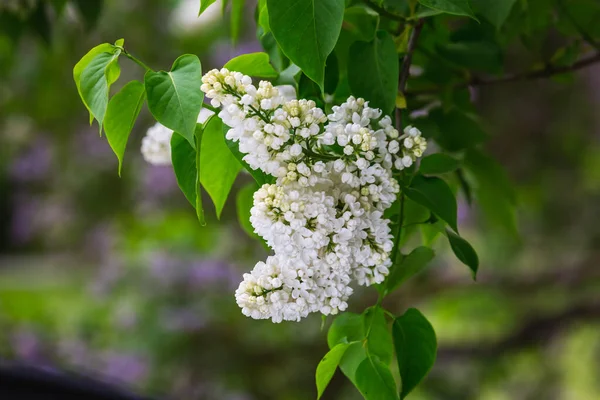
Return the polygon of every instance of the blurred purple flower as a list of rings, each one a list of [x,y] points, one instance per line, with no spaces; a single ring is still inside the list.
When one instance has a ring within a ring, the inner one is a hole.
[[[110,147],[107,142],[105,137],[99,137],[98,132],[94,129],[82,129],[76,133],[73,144],[74,150],[74,154],[79,162],[86,164],[92,164],[97,167],[104,168],[114,168],[117,161]]]
[[[171,166],[155,166],[148,164],[146,168],[145,167],[143,182],[144,197],[155,198],[161,198],[170,195],[176,191],[178,187],[175,175]]]
[[[460,225],[469,223],[471,219],[471,211],[470,206],[464,198],[460,197],[459,196],[457,207],[458,205],[457,214],[458,220],[458,224]]]
[[[202,260],[193,264],[189,271],[188,283],[194,288],[206,287],[211,286],[217,283],[221,283],[230,287],[235,287],[239,284],[240,278],[238,271],[226,262],[215,260]]]
[[[150,260],[150,277],[155,280],[160,284],[164,286],[169,286],[178,282],[183,278],[182,263],[181,261],[164,253],[153,253]]]
[[[40,361],[42,357],[42,346],[36,334],[32,330],[22,327],[12,334],[11,341],[11,346],[16,357],[21,360],[33,362],[34,361]]]
[[[120,382],[128,384],[138,383],[146,378],[148,374],[148,363],[143,358],[136,355],[113,351],[107,351],[101,355],[101,361],[102,367],[101,371],[104,376],[110,379]]]
[[[9,176],[14,180],[18,182],[28,182],[41,181],[50,175],[53,158],[53,154],[51,144],[46,137],[42,137],[34,141],[32,146],[28,148],[21,154],[15,158],[9,167]]]

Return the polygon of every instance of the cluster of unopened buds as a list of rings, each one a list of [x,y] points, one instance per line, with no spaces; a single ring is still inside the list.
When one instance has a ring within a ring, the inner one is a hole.
[[[297,321],[311,313],[335,314],[346,309],[348,299],[353,291],[350,285],[353,280],[360,285],[370,285],[383,282],[392,263],[390,256],[394,243],[388,221],[382,214],[395,201],[400,188],[392,173],[410,166],[423,154],[427,144],[418,129],[408,126],[401,136],[388,116],[382,116],[382,111],[370,107],[364,99],[351,97],[343,104],[334,107],[328,116],[311,100],[293,100],[287,91],[262,80],[256,88],[248,76],[225,69],[211,71],[203,76],[201,89],[211,100],[212,106],[222,108],[218,115],[229,128],[226,138],[237,143],[247,165],[276,177],[275,183],[263,185],[255,194],[250,220],[254,229],[275,252],[264,261],[258,262],[251,273],[245,274],[236,294],[236,299],[244,314],[256,319],[289,320]]]

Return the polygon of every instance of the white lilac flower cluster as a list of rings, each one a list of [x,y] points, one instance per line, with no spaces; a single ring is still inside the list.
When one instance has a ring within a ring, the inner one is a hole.
[[[222,108],[218,116],[231,128],[226,135],[227,139],[237,142],[246,162],[253,168],[275,177],[275,184],[264,184],[255,194],[250,220],[254,229],[274,251],[274,255],[257,264],[251,273],[245,275],[236,293],[236,299],[244,314],[256,319],[289,320],[297,321],[311,313],[335,314],[347,308],[347,300],[353,291],[350,284],[353,279],[362,286],[383,282],[389,271],[393,239],[388,220],[383,217],[384,212],[395,200],[400,187],[391,173],[411,165],[425,150],[426,142],[417,128],[407,127],[402,135],[393,127],[391,119],[362,99],[351,97],[327,116],[312,100],[286,99],[277,87],[264,80],[254,87],[250,78],[238,72],[222,69],[209,71],[202,79],[201,89],[212,101],[213,106]]]
[[[153,165],[163,166],[172,164],[171,155],[171,146],[170,144],[173,133],[173,131],[158,122],[147,130],[146,136],[142,139],[141,152],[145,161]]]

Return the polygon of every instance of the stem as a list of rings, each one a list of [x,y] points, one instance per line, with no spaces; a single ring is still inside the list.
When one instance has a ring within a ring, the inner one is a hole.
[[[453,89],[458,89],[473,86],[481,86],[502,83],[525,81],[551,77],[555,75],[576,71],[594,64],[600,62],[600,52],[580,60],[569,66],[558,66],[548,65],[542,69],[531,71],[507,75],[499,78],[494,78],[490,79],[474,77],[466,81],[443,87],[434,87],[407,92],[406,94],[412,96],[423,94],[434,94],[442,91],[448,88]]]
[[[417,21],[411,34],[407,48],[407,52],[403,60],[399,77],[398,92],[404,96],[404,92],[409,75],[409,71],[412,60],[412,56],[415,50],[417,42],[424,24],[424,20],[421,19]],[[405,196],[402,191],[400,194],[400,210],[397,223],[398,227],[394,239],[394,245],[391,256],[392,258],[392,262],[395,263],[399,251],[404,215],[404,210]],[[396,128],[398,132],[402,132],[402,118],[400,109],[396,108],[395,114],[396,118]],[[400,179],[403,177],[403,172],[401,172]]]
[[[211,105],[207,103],[203,103],[202,106],[202,107],[214,112],[216,114],[217,114],[221,111],[218,108],[214,107]]]
[[[147,71],[152,71],[152,69],[150,68],[144,63],[125,50],[123,47],[120,48],[123,54],[130,59],[143,68]]]
[[[332,161],[337,159],[337,157],[331,155],[319,154],[318,154],[314,152],[308,148],[303,148],[303,150],[304,154],[310,157],[321,160],[322,161]]]
[[[260,113],[261,112],[252,106],[250,104],[249,107],[255,114],[257,116],[266,123],[270,123],[270,121],[264,116]]]
[[[408,77],[413,54],[425,20],[421,19],[416,22],[410,37],[407,48],[407,52],[403,60],[399,76],[398,91],[403,97]],[[396,108],[395,114],[396,124],[396,128],[398,132],[402,132],[402,117],[400,108]]]

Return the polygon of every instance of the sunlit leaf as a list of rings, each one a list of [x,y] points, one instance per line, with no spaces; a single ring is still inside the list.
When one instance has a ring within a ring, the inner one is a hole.
[[[73,77],[79,94],[84,104],[90,113],[90,124],[93,119],[93,115],[90,109],[83,96],[81,88],[81,76],[84,70],[97,55],[103,53],[111,53],[115,50],[113,45],[108,43],[103,43],[91,49],[87,54],[82,57],[78,63],[74,66],[73,73]]]
[[[216,0],[200,0],[200,7],[198,15],[199,17],[208,7],[216,2]]]
[[[238,41],[242,27],[243,21],[244,10],[245,0],[232,0],[230,23],[231,35],[232,40],[234,44]]]
[[[258,186],[254,183],[248,184],[238,191],[236,199],[236,207],[238,218],[239,223],[242,228],[250,237],[255,238],[259,238],[259,236],[255,233],[250,221],[251,212],[250,211],[253,205],[253,194],[258,190]]]
[[[112,47],[112,51],[108,52],[100,52],[94,56],[83,70],[80,77],[80,83],[82,98],[99,125],[100,133],[102,130],[103,122],[108,104],[110,87],[118,78],[120,74],[120,68],[118,62],[118,58],[121,52],[120,49]]]
[[[231,71],[237,71],[250,76],[265,78],[277,78],[278,73],[269,62],[269,54],[262,52],[255,53],[250,53],[241,55],[232,59],[223,66]]]
[[[160,71],[148,71],[145,76],[145,84],[149,109],[158,122],[178,133],[185,137],[191,145],[195,147],[194,134],[197,120],[202,104],[204,95],[200,89],[202,72],[200,62],[197,56],[188,54],[181,56],[174,62],[170,72]]]
[[[143,84],[139,81],[133,80],[127,84],[117,93],[113,96],[109,102],[104,123],[104,128],[108,142],[117,157],[119,161],[119,176],[121,172],[123,160],[125,150],[129,136],[145,100],[145,89]]]
[[[230,151],[225,140],[223,133],[223,123],[219,118],[214,117],[209,119],[204,127],[201,145],[200,170],[200,181],[203,187],[212,199],[215,206],[217,216],[219,219],[232,186],[241,168],[240,164]]]
[[[320,399],[324,392],[347,349],[353,344],[358,342],[353,342],[349,343],[340,343],[333,347],[323,358],[318,365],[316,371],[316,383],[318,395],[318,399]]]

